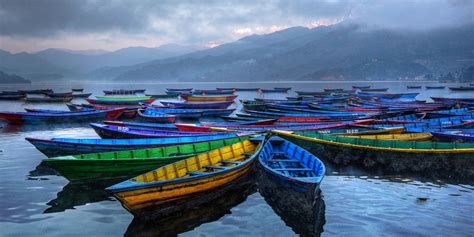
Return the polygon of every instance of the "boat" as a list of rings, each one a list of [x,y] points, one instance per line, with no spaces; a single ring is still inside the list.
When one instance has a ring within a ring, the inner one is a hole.
[[[307,133],[303,131],[294,132],[282,131],[273,131],[271,132],[290,141],[308,150],[320,158],[338,165],[344,165],[355,164],[368,169],[382,170],[386,173],[400,174],[405,173],[409,173],[453,179],[469,180],[474,178],[474,143],[455,143],[425,142],[369,139],[353,138],[323,134]]]
[[[379,98],[396,99],[413,99],[420,93],[372,93],[364,92],[360,92],[356,95],[363,97],[371,97],[369,98],[375,97]]]
[[[53,98],[56,97],[63,97],[61,98],[68,97],[72,97],[73,93],[74,92],[59,92],[61,93],[55,92],[51,92],[47,93],[44,93],[45,95]]]
[[[96,99],[100,100],[121,101],[140,101],[147,100],[151,98],[150,96],[96,96],[95,95]]]
[[[324,91],[327,92],[341,92],[345,90],[341,88],[340,88],[325,88]]]
[[[213,90],[207,89],[209,90],[194,90],[192,94],[195,95],[230,95],[234,94],[234,90]]]
[[[178,95],[170,94],[144,94],[147,96],[157,99],[173,98],[176,98],[177,96]]]
[[[267,108],[267,103],[266,103],[263,101],[245,100],[240,100],[240,101],[243,106],[245,110],[266,110]]]
[[[221,196],[228,190],[243,181],[240,179],[251,172],[256,158],[260,151],[263,141],[263,137],[260,137],[240,142],[170,164],[107,188],[122,204],[122,206],[139,219],[153,219],[175,213],[181,209],[181,211],[202,203],[208,202]],[[205,193],[209,194],[206,198],[202,197]],[[199,194],[200,198],[192,198]]]
[[[112,182],[117,183],[157,168],[204,152],[208,152],[213,149],[216,149],[249,139],[249,136],[235,137],[217,140],[194,143],[191,145],[186,144],[181,145],[153,148],[125,151],[117,151],[98,153],[62,156],[45,159],[42,162],[55,170],[70,181],[77,183],[79,182],[86,183]]]
[[[277,136],[273,136],[266,142],[261,151],[258,159],[258,163],[266,179],[269,179],[277,183],[281,186],[286,186],[289,193],[298,193],[303,196],[308,200],[313,201],[320,198],[320,191],[319,187],[326,170],[324,163],[311,153],[296,145],[284,139]]]
[[[82,88],[72,88],[71,90],[74,92],[82,92],[85,90]]]
[[[149,107],[148,110],[152,110],[159,113],[162,113],[174,115],[180,118],[197,118],[211,116],[226,116],[232,114],[235,109],[183,109],[169,108]]]
[[[372,86],[352,86],[353,89],[368,89]]]
[[[96,99],[86,98],[86,102],[87,101],[91,104],[110,105],[118,105],[123,106],[123,105],[127,106],[132,105],[138,105],[141,103],[146,103],[150,104],[154,102],[157,99],[149,97],[146,97],[150,99],[145,99],[141,97],[138,98],[125,100],[119,100],[105,99],[107,100]]]
[[[388,91],[389,88],[361,88],[360,90],[364,92],[384,92]]]
[[[182,102],[168,101],[164,101],[160,100],[160,103],[165,106],[168,106],[172,108],[195,109],[227,109],[230,105],[234,103],[233,101],[229,101],[207,102]]]
[[[18,94],[20,95],[14,95],[4,94],[0,94],[0,100],[18,100],[22,99],[26,97],[26,95]]]
[[[409,141],[431,141],[434,135],[428,132],[424,132],[426,133],[413,133],[393,134],[386,134],[366,135],[357,135],[355,136],[351,134],[342,136],[352,138],[369,139],[390,140]]]
[[[332,94],[332,92],[324,92],[326,91],[320,92],[303,91],[295,91],[298,95],[303,96],[326,96]]]
[[[73,93],[72,96],[74,98],[87,98],[91,96],[93,94],[91,93]]]
[[[74,111],[95,110],[107,110],[117,108],[127,108],[124,112],[121,117],[128,118],[133,118],[136,116],[137,112],[138,109],[142,108],[141,106],[137,105],[110,105],[90,104],[79,104],[67,103],[66,105],[70,111]]]
[[[197,101],[201,102],[204,101],[232,101],[239,96],[235,95],[221,96],[204,96],[185,94],[181,94],[180,97],[187,101],[192,101],[190,102]]]
[[[288,91],[292,89],[292,87],[274,87],[274,89],[279,90],[283,90]]]
[[[194,89],[192,88],[183,88],[181,89],[177,88],[179,89],[173,88],[166,88],[167,91],[171,91],[182,92],[190,92]]]
[[[147,90],[145,89],[134,89],[128,90],[120,89],[118,90],[105,90],[103,91],[105,95],[133,95],[137,93],[143,93]]]
[[[191,146],[193,143],[210,141],[249,135],[249,133],[222,133],[217,135],[205,136],[161,138],[128,139],[89,139],[67,138],[58,138],[48,139],[27,137],[25,139],[35,146],[40,151],[48,157],[82,154],[96,153],[114,151],[132,150],[159,147],[163,147],[187,144]]]
[[[140,120],[149,122],[162,123],[174,123],[176,120],[177,116],[163,113],[161,113],[152,109],[138,109],[138,116]]]
[[[105,120],[107,121],[103,121],[104,124],[117,126],[128,127],[135,127],[150,128],[164,130],[177,130],[175,124],[169,123],[157,123],[137,122],[133,122],[119,121],[111,120],[113,121]]]
[[[474,97],[468,98],[454,98],[436,97],[431,97],[432,100],[436,102],[448,103],[457,104],[474,104]]]
[[[426,89],[444,89],[447,87],[443,86],[426,86]]]
[[[25,124],[58,123],[82,122],[87,121],[93,121],[107,119],[115,119],[119,117],[125,110],[125,108],[116,108],[118,109],[104,110],[80,111],[76,112],[62,113],[47,113],[13,112],[0,112],[0,120],[4,120],[10,124]]]
[[[474,91],[474,86],[462,86],[458,87],[447,87],[451,90],[456,91]]]
[[[292,88],[280,88],[268,89],[264,89],[260,88],[259,91],[262,93],[286,93]]]
[[[407,86],[407,89],[420,89],[423,87],[421,86]]]
[[[23,98],[23,100],[28,103],[59,103],[68,102],[72,101],[73,97],[53,97],[55,98],[49,97],[27,97]]]
[[[30,90],[18,90],[18,92],[25,94],[40,94],[51,93],[54,91],[51,89],[34,89]]]
[[[466,133],[462,131],[457,131],[455,132],[432,132],[432,133],[434,137],[437,141],[448,142],[461,142],[474,143],[474,133]]]
[[[90,123],[90,125],[101,138],[114,139],[122,139],[145,138],[156,138],[179,137],[202,136],[220,135],[220,132],[186,132],[167,130],[163,130],[150,128],[136,127],[130,127],[118,126],[102,124],[94,123]]]
[[[2,91],[0,94],[1,95],[25,95],[26,97],[26,92],[22,91]]]

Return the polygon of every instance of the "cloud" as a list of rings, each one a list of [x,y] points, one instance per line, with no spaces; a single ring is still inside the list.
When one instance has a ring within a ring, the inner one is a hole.
[[[113,49],[132,45],[155,46],[166,43],[213,45],[231,41],[247,35],[267,33],[293,26],[303,26],[312,27],[337,23],[346,20],[385,27],[425,29],[442,26],[457,25],[473,21],[473,0],[360,0],[290,0],[230,0],[226,1],[216,0],[106,0],[0,0],[0,47],[16,51],[40,49],[42,47],[56,47],[67,48],[72,47]],[[31,45],[34,40],[38,43]]]

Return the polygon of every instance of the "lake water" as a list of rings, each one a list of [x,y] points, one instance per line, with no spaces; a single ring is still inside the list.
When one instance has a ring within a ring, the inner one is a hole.
[[[47,158],[23,138],[28,137],[98,137],[86,124],[35,126],[9,126],[0,123],[3,127],[0,133],[0,214],[0,236],[119,236],[123,235],[132,236],[176,235],[191,236],[296,236],[284,213],[278,213],[255,188],[226,198],[217,208],[211,205],[158,223],[144,225],[132,221],[133,217],[112,197],[101,189],[72,184],[46,167],[40,166],[41,159]],[[322,216],[322,236],[474,236],[474,180],[468,180],[462,183],[451,183],[441,180],[432,180],[409,176],[388,176],[348,167],[342,169],[326,163],[328,170],[321,186],[325,208],[319,211]],[[0,86],[0,90],[39,88],[51,88],[59,92],[79,87],[100,96],[103,89],[133,89],[146,88],[148,93],[162,93],[166,87],[190,87],[206,89],[217,87],[291,87],[295,90],[319,91],[325,88],[349,88],[353,85],[371,85],[375,87],[389,87],[391,92],[421,92],[417,99],[427,99],[431,96],[474,97],[472,92],[451,93],[448,89],[440,90],[407,90],[406,85],[418,85],[437,84],[429,82],[329,82],[317,83],[290,82],[286,83],[220,83],[138,84],[51,84],[33,85],[22,88],[16,85]],[[0,101],[0,111],[22,111],[25,107],[36,108],[67,109],[64,104],[26,104],[22,102]],[[238,92],[239,99],[266,98],[282,98],[294,94],[259,94],[255,92]],[[80,98],[72,102],[86,102]],[[303,232],[304,235],[320,234]],[[311,224],[301,222],[301,226]]]

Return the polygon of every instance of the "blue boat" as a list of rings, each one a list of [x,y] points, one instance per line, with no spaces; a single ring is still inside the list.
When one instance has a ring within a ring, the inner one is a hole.
[[[265,179],[270,180],[282,186],[286,186],[289,192],[295,193],[299,193],[304,196],[308,200],[317,200],[320,196],[320,191],[319,187],[326,170],[324,163],[315,156],[306,150],[284,139],[277,136],[272,136],[265,144],[258,158],[259,162],[258,163],[262,170],[263,175]]]
[[[133,150],[158,147],[165,147],[179,145],[190,144],[192,147],[192,143],[210,141],[249,135],[249,133],[222,133],[218,135],[187,137],[159,138],[135,139],[88,139],[66,138],[40,139],[42,138],[24,138],[28,141],[44,154],[49,157],[80,154],[97,153],[112,151]],[[179,155],[178,149],[175,154]]]
[[[155,138],[178,137],[201,136],[217,135],[222,133],[216,132],[184,132],[169,130],[162,130],[150,128],[136,127],[130,127],[118,126],[102,124],[94,123],[90,123],[90,125],[101,138],[123,139],[142,138]]]
[[[467,133],[466,131],[460,132],[462,131],[456,132],[449,132],[443,131],[445,132],[432,132],[432,133],[437,141],[446,142],[463,142],[474,143],[474,133]]]
[[[160,113],[162,113],[174,115],[180,118],[196,118],[210,116],[226,116],[231,114],[235,109],[186,109],[164,108],[157,108],[151,107],[153,108],[147,108],[147,111],[150,110]]]

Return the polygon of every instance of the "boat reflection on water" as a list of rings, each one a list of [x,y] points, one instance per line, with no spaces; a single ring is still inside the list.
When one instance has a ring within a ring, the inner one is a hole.
[[[48,178],[44,176],[59,176],[59,174],[52,168],[42,163],[40,163],[40,164],[36,166],[34,170],[29,171],[28,178],[28,179],[33,180],[47,180]]]
[[[325,223],[325,204],[321,194],[315,200],[310,200],[300,193],[291,191],[288,187],[283,186],[269,178],[263,172],[259,172],[258,185],[260,194],[264,197],[265,201],[269,204],[276,214],[278,214],[285,223],[288,226],[296,233],[301,236],[320,236],[323,231],[323,227]]]
[[[135,218],[133,220],[130,224],[124,236],[175,236],[181,233],[193,230],[202,224],[215,221],[227,214],[230,214],[232,208],[244,202],[248,196],[256,192],[257,188],[253,177],[253,182],[248,182],[228,191],[223,195],[218,198],[204,204],[195,206],[192,208],[184,212],[177,212],[167,217],[149,221],[145,221]]]
[[[108,200],[109,201],[114,201],[112,195],[101,186],[93,186],[82,184],[68,183],[61,191],[57,193],[57,197],[46,204],[51,207],[46,209],[43,213],[49,213],[62,212],[68,209],[74,209],[74,207],[84,205],[91,203],[99,202]]]

